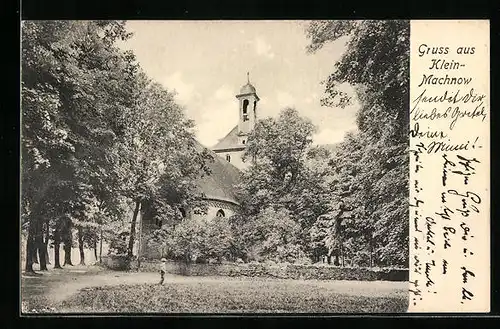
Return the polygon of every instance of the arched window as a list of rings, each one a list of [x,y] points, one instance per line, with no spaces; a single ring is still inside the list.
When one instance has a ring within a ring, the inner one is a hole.
[[[243,102],[243,114],[247,114],[247,107],[248,109],[249,102],[246,98]]]
[[[242,143],[243,144],[247,143],[246,142],[243,138]]]
[[[221,209],[220,208],[217,212],[216,217],[225,217],[225,214],[223,210]]]
[[[228,153],[226,156],[226,159],[229,163],[231,161],[231,157]]]
[[[244,122],[249,120],[248,116],[248,112],[247,110],[249,103],[249,102],[246,98],[243,102],[243,120]]]

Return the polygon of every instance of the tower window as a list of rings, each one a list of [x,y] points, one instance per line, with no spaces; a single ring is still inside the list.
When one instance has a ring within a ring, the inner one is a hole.
[[[226,159],[229,163],[231,161],[231,157],[228,153],[228,155],[226,155]]]
[[[243,114],[247,114],[247,108],[249,104],[249,102],[246,98],[243,102]]]
[[[246,142],[243,138],[242,143],[243,144],[247,143]]]
[[[225,217],[225,214],[223,210],[221,209],[220,208],[217,212],[216,217]]]

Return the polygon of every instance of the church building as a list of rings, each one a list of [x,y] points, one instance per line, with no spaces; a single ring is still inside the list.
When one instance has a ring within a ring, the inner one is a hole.
[[[223,138],[212,148],[214,152],[238,168],[243,169],[248,166],[248,162],[245,163],[242,159],[249,133],[251,132],[254,127],[257,120],[257,104],[259,100],[255,87],[249,82],[249,75],[247,72],[247,84],[242,86],[239,93],[236,97],[239,105],[239,120],[237,125]]]
[[[241,170],[249,166],[242,159],[248,137],[257,120],[257,104],[259,100],[255,87],[251,85],[247,74],[247,83],[240,88],[240,92],[236,96],[238,106],[239,120],[237,125],[210,150],[196,141],[196,145],[199,151],[207,150],[211,153],[214,160],[207,164],[210,170],[210,175],[204,175],[197,180],[197,189],[208,207],[207,214],[202,214],[193,207],[179,209],[180,215],[184,218],[188,219],[205,218],[213,220],[219,217],[230,217],[239,211],[239,204],[235,192],[235,187],[240,181]],[[154,221],[141,213],[141,219],[140,236],[145,237],[151,232],[162,227],[165,223]],[[140,246],[137,251],[142,257],[151,258],[160,258],[159,250],[148,245],[147,239],[145,238],[138,242]]]

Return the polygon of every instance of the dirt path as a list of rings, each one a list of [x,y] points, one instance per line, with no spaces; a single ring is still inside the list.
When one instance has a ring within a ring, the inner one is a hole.
[[[159,275],[154,273],[120,272],[113,272],[105,270],[96,266],[78,266],[68,267],[61,269],[55,269],[49,268],[48,272],[38,272],[42,275],[27,275],[23,274],[21,280],[21,288],[23,299],[29,296],[42,296],[54,303],[58,303],[77,293],[80,289],[99,286],[127,284],[144,283],[154,283],[159,281]]]
[[[102,272],[95,275],[89,276],[82,276],[77,278],[71,282],[53,287],[50,292],[54,302],[60,302],[77,293],[80,289],[92,287],[116,285],[122,285],[120,284],[130,285],[140,283],[149,283],[153,284],[158,282],[159,278],[158,274],[150,273],[117,273]]]

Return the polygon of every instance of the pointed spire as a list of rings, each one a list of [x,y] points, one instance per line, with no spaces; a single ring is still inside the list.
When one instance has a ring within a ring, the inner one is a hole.
[[[249,72],[247,72],[247,83],[250,84],[249,77]]]

